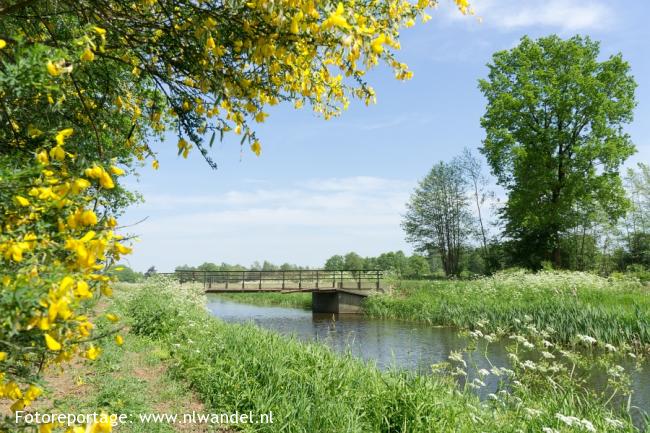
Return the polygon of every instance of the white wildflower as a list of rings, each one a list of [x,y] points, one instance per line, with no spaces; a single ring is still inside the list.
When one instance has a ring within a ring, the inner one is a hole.
[[[526,369],[534,370],[538,367],[537,366],[534,362],[530,360],[527,360],[522,363],[523,368]]]
[[[540,410],[532,408],[525,408],[526,413],[530,418],[534,418],[540,416],[543,412]]]
[[[586,344],[593,344],[597,342],[598,341],[594,338],[590,336],[586,335],[578,334],[577,337],[580,341]]]
[[[450,360],[458,362],[463,364],[464,367],[468,366],[462,356],[461,352],[456,351],[452,351],[448,357]]]
[[[607,425],[616,429],[621,429],[625,427],[625,423],[622,422],[622,421],[615,419],[605,418],[605,421]]]
[[[483,333],[479,330],[474,330],[476,331],[472,331],[468,334],[473,338],[479,338],[483,337]]]

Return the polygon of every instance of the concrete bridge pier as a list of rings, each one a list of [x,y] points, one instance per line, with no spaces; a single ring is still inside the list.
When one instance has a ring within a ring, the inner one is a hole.
[[[320,292],[316,291],[312,292],[312,312],[317,313],[350,314],[361,313],[362,311],[362,301],[368,295],[364,294],[360,294],[349,291],[344,291],[338,290],[334,291]]]

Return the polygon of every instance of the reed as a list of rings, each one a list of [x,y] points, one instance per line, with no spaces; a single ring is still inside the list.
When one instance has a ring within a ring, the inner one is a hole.
[[[518,333],[530,322],[541,329],[551,327],[555,331],[551,337],[554,342],[570,345],[576,343],[576,335],[589,335],[602,342],[618,346],[627,345],[640,349],[650,347],[650,289],[633,280],[610,280],[586,273],[554,272],[541,272],[536,274],[513,272],[470,281],[396,281],[392,294],[368,297],[364,305],[364,310],[368,316],[427,322],[434,325],[453,326],[463,329],[474,329],[477,321],[485,321],[488,331],[493,332],[500,328],[508,332]]]

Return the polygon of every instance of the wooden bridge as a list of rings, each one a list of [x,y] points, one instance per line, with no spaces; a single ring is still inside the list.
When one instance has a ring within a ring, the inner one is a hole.
[[[245,293],[276,292],[285,293],[308,292],[312,293],[312,310],[317,313],[360,313],[362,300],[372,291],[382,291],[383,275],[381,270],[279,270],[277,271],[178,271],[171,274],[181,282],[202,282],[207,293]]]

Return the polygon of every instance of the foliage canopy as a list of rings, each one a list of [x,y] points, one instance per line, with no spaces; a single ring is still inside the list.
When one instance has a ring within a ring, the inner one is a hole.
[[[560,266],[560,235],[584,221],[593,219],[597,210],[602,209],[613,221],[623,215],[627,204],[619,173],[620,166],[636,150],[621,126],[631,121],[635,102],[635,83],[628,64],[619,53],[599,62],[599,44],[585,37],[578,36],[564,40],[555,35],[534,40],[524,37],[516,48],[494,54],[487,79],[481,80],[479,86],[487,100],[487,108],[481,122],[486,131],[483,152],[499,184],[506,189],[509,198],[502,214],[506,222],[506,233],[518,242],[522,257],[533,257],[526,265],[538,266],[541,260],[553,258],[555,266]]]

